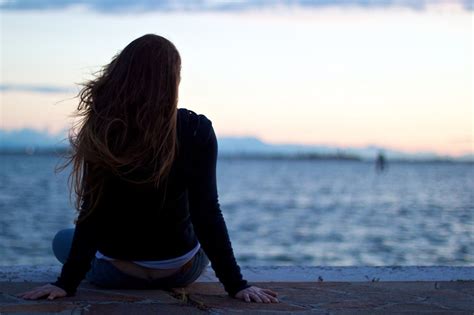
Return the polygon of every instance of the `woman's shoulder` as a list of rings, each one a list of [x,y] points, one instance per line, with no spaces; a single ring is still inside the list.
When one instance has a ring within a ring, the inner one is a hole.
[[[188,137],[194,138],[195,140],[199,142],[207,140],[211,132],[212,128],[212,123],[210,119],[206,115],[197,113],[192,110],[185,108],[178,108],[178,119],[179,129]]]

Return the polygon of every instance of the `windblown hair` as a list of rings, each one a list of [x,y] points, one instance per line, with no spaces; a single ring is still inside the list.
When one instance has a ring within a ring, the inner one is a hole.
[[[165,182],[178,151],[177,134],[177,107],[181,65],[181,58],[175,46],[168,40],[158,35],[148,34],[133,41],[128,45],[97,73],[95,79],[82,84],[83,88],[78,94],[79,102],[74,115],[80,119],[70,131],[68,136],[72,149],[63,168],[72,164],[72,171],[69,177],[70,193],[75,192],[76,198],[75,206],[80,215],[76,222],[80,222],[95,209],[104,190],[104,174],[113,174],[133,183],[154,183],[156,189]],[[146,169],[148,176],[139,180],[134,180],[126,175],[140,169]],[[83,208],[83,200],[87,200],[87,207]]]

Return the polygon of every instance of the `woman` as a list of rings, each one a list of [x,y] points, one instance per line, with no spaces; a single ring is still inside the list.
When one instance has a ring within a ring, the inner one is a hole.
[[[50,299],[73,295],[83,278],[103,288],[148,289],[183,287],[195,281],[210,262],[217,276],[230,296],[250,302],[279,302],[274,291],[249,285],[243,278],[235,259],[224,219],[219,207],[216,180],[217,141],[211,122],[207,117],[177,106],[181,64],[180,56],[174,45],[163,37],[149,34],[134,40],[106,66],[97,78],[85,84],[79,95],[77,115],[81,117],[78,133],[70,137],[72,153],[64,167],[72,163],[71,185],[77,195],[76,206],[78,213],[76,228],[59,231],[53,242],[53,252],[64,265],[57,281],[20,294],[24,299],[35,299],[43,297]]]

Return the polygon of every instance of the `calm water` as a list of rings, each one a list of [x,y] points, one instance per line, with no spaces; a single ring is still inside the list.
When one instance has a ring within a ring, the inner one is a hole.
[[[465,164],[391,164],[387,172],[378,176],[370,162],[230,160],[221,159],[218,163],[219,200],[229,231],[238,262],[242,265],[437,265],[474,265],[474,166]],[[73,226],[74,213],[70,205],[66,182],[68,173],[54,174],[53,170],[58,159],[51,156],[3,156],[0,162],[0,265],[57,263],[52,254],[50,243],[57,230]]]

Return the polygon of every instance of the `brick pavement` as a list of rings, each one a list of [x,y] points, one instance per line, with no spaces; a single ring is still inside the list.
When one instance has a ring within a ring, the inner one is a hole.
[[[24,300],[16,297],[15,294],[42,284],[44,282],[0,282],[0,314],[178,314],[349,314],[474,314],[474,281],[429,281],[371,282],[259,282],[254,284],[277,291],[281,302],[277,304],[249,303],[228,297],[219,283],[209,282],[194,283],[186,288],[179,288],[168,291],[162,290],[107,290],[98,288],[85,282],[81,284],[76,296],[63,298],[51,301],[45,299],[35,300]]]

